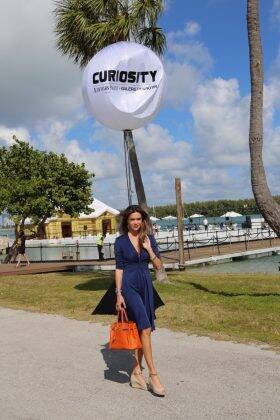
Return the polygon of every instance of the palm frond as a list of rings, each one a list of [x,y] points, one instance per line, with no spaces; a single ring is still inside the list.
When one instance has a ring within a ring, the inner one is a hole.
[[[138,21],[146,26],[150,26],[155,25],[158,19],[163,12],[164,4],[162,0],[136,0],[132,2],[130,9],[130,13],[138,17]]]
[[[157,27],[156,22],[163,10],[163,0],[134,0],[129,6],[127,0],[56,0],[54,13],[56,20],[56,24],[55,31],[57,39],[57,47],[64,54],[69,56],[82,67],[101,49],[112,43],[129,39],[131,34],[135,40],[149,47],[159,54],[163,53],[165,46],[165,37],[161,28]]]
[[[164,53],[166,46],[166,39],[162,29],[158,27],[144,27],[138,34],[136,41],[146,46],[151,49],[161,57]]]

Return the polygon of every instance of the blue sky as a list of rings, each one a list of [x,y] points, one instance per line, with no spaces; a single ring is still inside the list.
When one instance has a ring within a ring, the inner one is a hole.
[[[185,201],[231,198],[251,197],[248,143],[249,96],[250,92],[245,0],[168,0],[165,12],[160,21],[167,37],[167,49],[164,60],[169,85],[167,97],[158,116],[148,125],[134,132],[134,136],[149,205],[174,203],[174,176],[180,176],[183,184],[183,193]],[[56,52],[53,31],[53,2],[48,0],[11,0],[4,5],[0,18],[0,45],[1,61],[0,142],[5,145],[11,144],[14,133],[38,147],[64,153],[72,160],[86,163],[87,167],[96,174],[93,183],[93,194],[99,199],[119,209],[127,204],[124,174],[123,135],[103,127],[86,113],[81,94],[82,71],[69,60]],[[260,0],[265,72],[265,103],[264,122],[265,132],[264,155],[269,185],[273,194],[279,194],[280,125],[279,112],[280,88],[280,31],[280,0]],[[10,24],[14,20],[12,31]]]

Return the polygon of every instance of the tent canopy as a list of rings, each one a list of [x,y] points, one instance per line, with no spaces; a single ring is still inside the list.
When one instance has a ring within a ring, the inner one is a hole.
[[[229,211],[227,212],[221,216],[219,217],[230,217],[234,218],[235,217],[239,217],[243,215],[233,211]]]
[[[159,218],[152,216],[150,218],[151,221],[156,221],[161,220]]]
[[[168,216],[164,217],[163,216],[162,220],[173,220],[177,219],[177,218],[171,215]]]
[[[79,218],[96,218],[100,216],[102,214],[106,212],[108,212],[114,215],[118,215],[119,213],[119,211],[107,205],[99,200],[95,198],[94,197],[93,203],[90,205],[88,206],[94,211],[88,215],[81,213],[79,216]]]
[[[190,216],[189,217],[189,218],[193,218],[204,217],[204,215],[198,214],[194,214]]]

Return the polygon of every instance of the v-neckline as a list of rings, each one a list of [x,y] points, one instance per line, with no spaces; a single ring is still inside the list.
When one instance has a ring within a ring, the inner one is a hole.
[[[138,256],[140,256],[141,252],[141,248],[139,253],[138,251],[135,247],[130,238],[128,233],[127,232],[127,236],[130,243],[133,248]]]

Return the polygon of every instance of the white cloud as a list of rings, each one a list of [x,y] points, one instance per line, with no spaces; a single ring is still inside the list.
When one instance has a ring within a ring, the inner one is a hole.
[[[279,166],[280,156],[280,127],[275,127],[277,128],[271,128],[266,130],[266,135],[264,139],[264,159],[267,165],[271,167],[272,165]],[[266,143],[269,143],[267,148]]]
[[[225,80],[220,78],[206,81],[206,83],[199,86],[195,99],[191,107],[191,111],[194,119],[195,129],[195,134],[200,154],[209,160],[210,165],[226,166],[231,165],[248,165],[248,159],[248,97],[243,98],[240,96],[238,82],[236,79]]]
[[[19,140],[30,141],[30,135],[29,131],[25,128],[24,127],[20,127],[10,128],[3,125],[0,125],[0,144],[4,146],[9,146],[13,144],[14,140],[13,139],[14,134]]]
[[[200,32],[201,28],[199,24],[197,22],[193,21],[188,21],[190,22],[187,22],[185,30],[186,34],[192,36],[196,35]]]
[[[207,71],[211,68],[213,64],[213,60],[208,50],[201,42],[197,41],[180,42],[169,40],[168,45],[168,52],[176,57],[177,60],[181,62],[188,63],[192,64],[199,67],[203,67]]]
[[[170,106],[175,108],[179,108],[186,107],[187,104],[190,104],[194,96],[199,83],[204,79],[203,75],[200,70],[193,66],[186,63],[180,63],[176,61],[167,61],[165,67],[166,72],[167,76],[167,87],[165,97],[165,106]]]
[[[184,28],[183,29],[179,29],[175,31],[171,31],[167,34],[168,36],[168,40],[170,41],[179,40],[187,37],[196,35],[200,32],[201,28],[200,24],[198,22],[190,20],[186,23]]]
[[[271,13],[272,17],[272,19],[279,22],[280,20],[280,0],[273,0]]]
[[[61,56],[55,49],[54,24],[52,13],[55,4],[50,0],[39,1],[35,0],[10,0],[1,4],[0,25],[0,45],[1,67],[0,89],[1,93],[0,114],[0,123],[9,126],[19,125],[30,126],[39,120],[52,117],[52,118],[69,117],[81,104],[80,82],[81,74],[80,70],[65,57]]]
[[[174,186],[174,177],[181,177],[183,189],[188,201],[192,200],[205,199],[216,196],[218,190],[221,193],[227,194],[232,184],[232,180],[226,169],[220,168],[211,168],[208,162],[199,156],[194,154],[193,145],[189,141],[183,140],[176,141],[168,130],[156,124],[149,124],[147,128],[143,128],[135,131],[135,140],[141,168],[144,174],[145,185],[147,189],[147,194],[150,202],[156,199],[159,202],[174,202],[175,197]]]
[[[149,124],[147,127],[136,130],[134,136],[138,154],[141,165],[146,171],[159,173],[162,172],[168,172],[171,176],[175,176],[183,170],[184,171],[188,164],[193,164],[192,145],[186,141],[175,141],[169,132],[169,131],[156,124]]]
[[[174,202],[174,178],[178,176],[182,179],[184,192],[189,200],[212,198],[217,194],[217,185],[221,194],[228,191],[232,182],[226,170],[222,169],[212,168],[198,156],[194,156],[192,144],[185,140],[176,141],[168,130],[157,124],[150,124],[146,127],[134,131],[134,139],[147,197],[149,203],[154,203]],[[85,162],[88,169],[96,174],[93,183],[93,190],[96,197],[116,207],[124,207],[127,203],[127,196],[124,169],[124,158],[122,144],[121,133],[115,133],[115,137],[111,138],[112,130],[97,126],[93,133],[93,140],[97,138],[100,143],[108,144],[108,139],[112,139],[110,144],[116,145],[116,153],[101,151],[93,151],[83,147],[77,139],[67,140],[70,124],[53,121],[45,130],[41,132],[38,140],[44,148],[54,150],[58,153],[64,152],[68,158],[76,162]],[[134,200],[136,203],[136,195],[134,190]]]
[[[176,137],[167,129],[157,124],[151,124],[134,132],[134,136],[148,201],[155,204],[175,201],[174,177],[181,176],[186,201],[239,196],[251,195],[249,172],[248,136],[249,108],[249,96],[241,96],[237,79],[211,78],[210,72],[214,61],[205,45],[195,37],[201,30],[199,22],[189,21],[183,29],[167,34],[168,48],[166,59],[166,69],[168,76],[168,87],[166,105],[186,110],[190,107],[194,125],[193,130],[188,126],[189,136]],[[125,206],[127,202],[124,168],[123,141],[122,133],[112,131],[94,122],[91,146],[69,134],[79,121],[79,131],[83,124],[81,106],[82,102],[80,88],[81,71],[73,64],[56,52],[53,31],[53,17],[51,13],[54,6],[51,0],[40,2],[40,8],[37,0],[11,0],[3,4],[0,17],[1,91],[0,118],[0,143],[6,145],[11,145],[13,133],[21,139],[30,141],[33,145],[60,153],[65,153],[68,158],[76,162],[85,162],[88,169],[96,174],[93,184],[95,196],[115,207]],[[280,98],[279,53],[265,86],[264,119],[265,123],[264,156],[268,171],[268,178],[273,191],[279,191],[280,129],[274,122],[275,115]],[[280,6],[279,1],[274,1],[275,15]]]
[[[163,1],[164,5],[164,11],[166,12],[170,9],[173,2],[173,0],[165,0]]]
[[[96,151],[84,146],[76,139],[67,140],[67,134],[71,127],[69,122],[54,121],[49,123],[46,127],[42,128],[38,136],[38,141],[44,149],[55,151],[57,153],[64,153],[70,161],[80,163],[84,162],[88,170],[95,173],[95,179],[101,180],[104,179],[110,179],[119,176],[121,163],[118,155],[103,151]]]
[[[237,79],[228,79],[217,78],[208,80],[198,86],[191,108],[194,124],[194,147],[193,152],[195,156],[199,156],[202,160],[200,167],[205,166],[206,170],[220,168],[226,171],[227,177],[231,178],[232,184],[228,192],[221,184],[221,177],[216,183],[216,194],[223,192],[225,197],[236,187],[237,194],[241,196],[251,195],[250,176],[250,162],[248,138],[249,130],[249,95],[241,96]],[[279,91],[280,80],[277,72],[273,72],[264,87],[264,131],[263,154],[268,182],[273,194],[279,194],[279,181],[280,171],[279,167],[280,155],[280,127],[276,125],[274,120],[280,98]],[[207,184],[205,178],[201,178],[203,186]],[[211,188],[208,192],[210,198],[211,194]],[[207,188],[203,191],[206,193]]]
[[[237,186],[235,180],[232,180],[225,170],[221,169],[210,169],[202,165],[198,166],[193,166],[191,165],[180,174],[172,175],[168,172],[160,172],[152,173],[149,177],[145,179],[145,185],[150,205],[158,203],[175,203],[175,191],[174,186],[175,180],[175,176],[180,176],[182,183],[182,194],[183,200],[187,202],[199,200],[204,200],[227,197],[229,192],[232,197],[232,186]]]
[[[207,48],[201,42],[190,40],[189,37],[191,30],[194,34],[196,27],[197,33],[201,26],[196,22],[191,21],[186,24],[184,29],[167,33],[167,58],[165,61],[165,67],[167,75],[167,88],[165,105],[180,108],[189,104],[192,100],[199,83],[201,83],[206,77],[213,64],[213,60]]]
[[[175,31],[171,31],[167,33],[167,50],[168,56],[172,56],[178,62],[186,64],[190,64],[205,71],[209,71],[213,64],[213,60],[209,52],[207,47],[201,42],[197,40],[190,40],[190,35],[192,36],[198,34],[201,29],[199,23],[194,21],[190,21],[186,23],[185,28]]]

